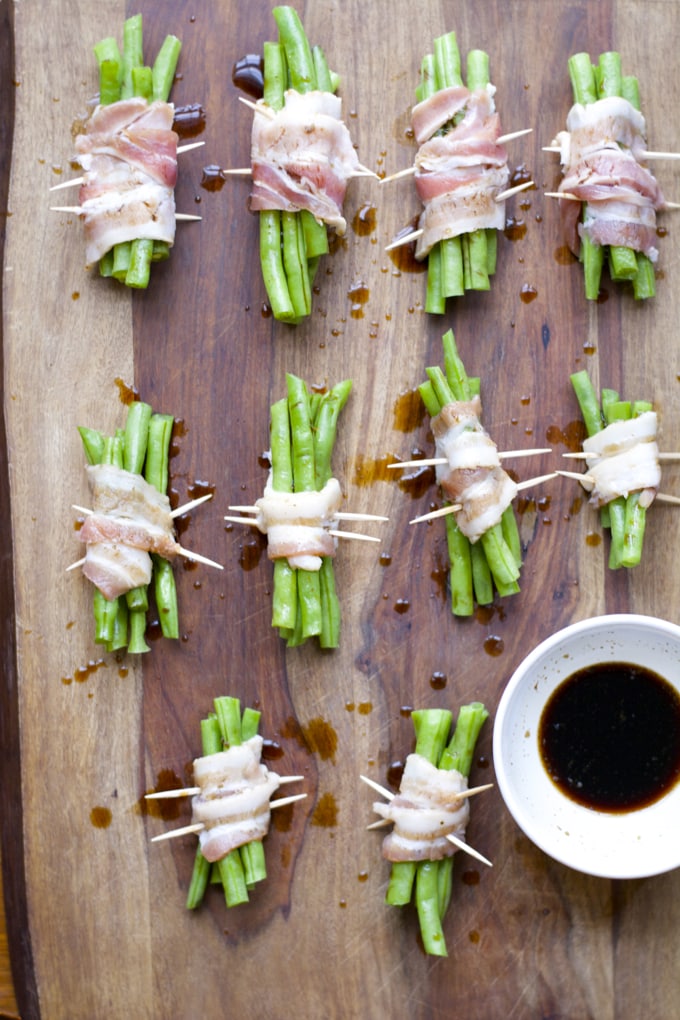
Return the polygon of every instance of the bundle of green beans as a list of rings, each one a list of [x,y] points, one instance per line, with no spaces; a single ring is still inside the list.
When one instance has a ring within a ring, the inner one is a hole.
[[[439,956],[448,956],[442,923],[451,899],[453,856],[438,861],[400,862],[392,864],[386,899],[388,905],[405,906],[414,898],[418,915],[421,935],[426,953]],[[481,702],[473,702],[460,708],[453,734],[449,737],[453,713],[444,709],[415,710],[411,713],[416,735],[415,751],[440,769],[447,770],[456,769],[464,776],[469,776],[475,748],[480,731],[489,713]]]
[[[79,431],[89,464],[111,464],[130,472],[141,475],[162,494],[168,493],[169,451],[174,418],[170,415],[154,413],[150,404],[135,400],[129,405],[125,427],[117,430],[114,436],[105,436],[102,432],[81,426]],[[150,651],[145,639],[149,603],[147,585],[133,589],[113,600],[107,600],[97,588],[94,593],[95,642],[104,645],[107,651],[126,650],[134,654]],[[170,561],[152,553],[154,595],[162,636],[177,639],[179,635],[178,609],[174,574]]]
[[[602,271],[606,255],[611,279],[615,281],[626,280],[631,282],[635,298],[640,300],[653,297],[655,293],[655,278],[653,264],[645,254],[623,246],[601,246],[594,243],[585,234],[581,239],[580,259],[584,268],[585,293],[588,300],[598,300]],[[600,54],[597,65],[592,65],[589,53],[581,52],[569,57],[568,66],[575,103],[586,105],[606,97],[619,96],[627,100],[636,110],[640,110],[639,84],[636,77],[622,75],[621,55],[613,50]],[[583,203],[582,218],[587,217],[587,204]]]
[[[122,54],[115,37],[107,37],[95,45],[94,50],[99,67],[100,85],[100,105],[106,105],[135,96],[146,98],[150,102],[156,100],[168,101],[174,78],[181,47],[180,39],[170,34],[166,37],[152,66],[145,66],[143,52],[143,23],[141,13],[127,19],[124,24]],[[149,285],[151,263],[169,258],[169,246],[167,242],[142,238],[119,243],[100,259],[99,267],[100,275],[114,278],[132,288],[143,289]]]
[[[504,511],[501,522],[487,531],[478,542],[472,543],[461,532],[452,513],[445,517],[450,568],[451,609],[455,616],[472,616],[475,602],[483,606],[493,602],[495,588],[501,597],[519,592],[518,580],[522,561],[521,543],[514,510],[511,504]],[[428,381],[419,386],[419,391],[429,415],[434,418],[447,403],[470,400],[480,390],[479,379],[468,376],[457,349],[453,332],[449,330],[443,337],[444,359],[444,371],[439,367],[427,367]]]
[[[259,882],[267,877],[264,849],[261,841],[254,840],[233,850],[218,862],[211,864],[197,847],[186,903],[187,909],[195,909],[202,901],[209,883],[222,884],[226,903],[229,908],[249,901],[249,892]],[[202,755],[206,756],[220,752],[232,746],[238,746],[257,734],[261,712],[251,708],[245,708],[242,713],[239,698],[220,696],[214,700],[214,711],[201,721]]]
[[[329,247],[326,224],[317,221],[307,209],[299,212],[268,210],[259,212],[260,238],[260,258],[263,278],[272,313],[276,319],[295,325],[311,312],[312,286],[320,257],[328,253]],[[284,93],[288,88],[303,93],[316,90],[335,92],[340,81],[329,69],[321,47],[310,45],[298,14],[290,6],[279,6],[272,9],[279,33],[278,41],[264,43],[264,102],[275,111],[284,106]]]
[[[603,527],[610,531],[610,545],[609,568],[635,567],[641,560],[646,522],[646,508],[639,505],[639,492],[632,492],[626,497],[618,497],[600,509],[600,519]],[[632,402],[619,399],[619,393],[612,389],[603,388],[599,398],[586,369],[570,375],[571,380],[581,411],[588,436],[592,436],[608,425],[619,420],[626,420],[653,409],[651,402],[641,400]]]
[[[309,391],[305,383],[295,375],[286,374],[287,396],[272,405],[270,426],[271,482],[275,490],[285,492],[321,490],[331,477],[331,460],[339,415],[349,396],[352,384],[349,380],[342,381],[324,393]],[[340,630],[340,610],[335,585],[333,559],[325,555],[319,572],[292,568],[286,559],[277,559],[274,564],[272,624],[291,647],[302,644],[307,638],[316,637],[321,647],[329,649],[338,647]]]
[[[426,312],[444,315],[447,298],[461,296],[468,290],[490,290],[490,277],[495,273],[497,253],[497,232],[492,229],[481,229],[441,241],[432,248],[428,256]],[[434,53],[428,54],[421,61],[420,82],[415,92],[418,103],[443,89],[463,84],[460,53],[455,32],[450,32],[434,39]],[[486,52],[475,48],[467,54],[467,88],[471,91],[485,88],[489,83],[489,58]],[[443,135],[454,128],[458,118],[439,130]]]

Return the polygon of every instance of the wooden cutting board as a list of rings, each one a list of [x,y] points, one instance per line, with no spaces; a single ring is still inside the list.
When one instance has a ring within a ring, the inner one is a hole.
[[[567,478],[529,492],[519,508],[526,553],[521,594],[461,622],[448,611],[444,525],[407,523],[438,499],[432,476],[403,486],[383,469],[390,459],[432,449],[413,391],[428,365],[441,363],[441,334],[452,327],[469,372],[481,376],[486,422],[501,448],[550,445],[554,451],[518,471],[521,477],[550,470],[573,440],[578,414],[568,374],[586,367],[598,383],[656,402],[664,449],[678,449],[680,266],[674,212],[664,215],[656,299],[643,305],[607,281],[599,304],[585,303],[580,266],[564,257],[556,206],[542,195],[559,181],[555,157],[541,151],[563,125],[571,100],[566,59],[575,51],[621,50],[626,71],[638,73],[651,148],[680,150],[676,71],[679,4],[670,0],[423,2],[388,0],[296,3],[312,41],[321,45],[342,78],[343,109],[362,162],[382,176],[411,164],[415,149],[407,128],[420,61],[438,35],[455,28],[462,50],[487,49],[505,131],[534,127],[533,135],[510,143],[512,168],[526,168],[538,187],[510,205],[514,225],[499,239],[499,268],[490,291],[452,302],[442,318],[423,312],[425,275],[387,255],[384,247],[418,210],[411,182],[353,181],[347,199],[348,234],[322,263],[310,321],[291,329],[267,315],[257,252],[257,220],[247,210],[248,182],[230,178],[218,191],[204,187],[204,168],[247,166],[251,117],[231,79],[234,62],[276,36],[269,3],[124,3],[93,0],[40,4],[2,2],[2,198],[8,192],[3,268],[2,358],[4,367],[0,507],[5,543],[2,561],[2,851],[10,943],[23,1018],[219,1018],[249,1011],[262,1018],[522,1018],[668,1018],[680,994],[675,950],[680,932],[680,874],[618,884],[574,873],[543,855],[518,831],[495,789],[474,803],[468,837],[495,865],[458,858],[446,930],[449,958],[427,958],[418,940],[416,915],[384,906],[387,873],[362,772],[382,782],[413,745],[407,707],[450,707],[479,698],[491,712],[474,764],[474,781],[493,781],[491,723],[503,686],[526,651],[553,631],[585,616],[610,611],[644,612],[680,622],[679,515],[671,506],[653,508],[641,567],[611,574],[597,519]],[[169,31],[184,40],[175,104],[202,103],[205,147],[182,156],[177,208],[204,218],[181,226],[171,259],[154,273],[148,293],[132,294],[85,271],[81,227],[74,217],[50,212],[49,188],[72,174],[73,129],[97,88],[92,45],[141,9],[149,54]],[[129,390],[177,419],[170,484],[180,502],[200,485],[214,491],[213,501],[191,515],[184,544],[224,563],[224,571],[178,568],[182,639],[156,642],[142,661],[104,655],[92,642],[91,589],[68,565],[79,556],[72,503],[87,499],[78,424],[110,431],[123,423]],[[389,515],[380,547],[346,542],[335,567],[343,614],[341,648],[327,654],[310,645],[287,651],[270,625],[271,569],[260,541],[221,520],[230,503],[254,501],[264,485],[269,405],[284,394],[286,371],[321,387],[352,377],[354,390],[342,416],[333,464],[352,509]],[[278,753],[276,770],[303,774],[309,796],[274,827],[266,842],[269,877],[247,906],[228,911],[216,890],[195,914],[183,909],[196,840],[150,844],[150,837],[188,821],[188,804],[166,818],[146,813],[142,796],[169,776],[183,779],[199,748],[199,721],[223,692],[262,708],[262,731]],[[655,165],[667,197],[680,200],[678,163]],[[680,494],[680,472],[669,466],[663,488]]]

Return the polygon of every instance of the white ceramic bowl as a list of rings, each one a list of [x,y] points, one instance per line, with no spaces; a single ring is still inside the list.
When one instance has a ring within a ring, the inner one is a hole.
[[[493,742],[494,767],[501,794],[516,823],[535,844],[554,859],[584,873],[609,878],[642,878],[680,867],[680,781],[655,803],[626,813],[605,812],[582,806],[560,791],[548,775],[541,759],[538,740],[539,720],[547,700],[560,683],[579,669],[604,662],[628,662],[651,669],[680,691],[680,627],[660,619],[629,614],[594,617],[569,626],[546,639],[527,656],[510,679],[501,698],[494,723]]]

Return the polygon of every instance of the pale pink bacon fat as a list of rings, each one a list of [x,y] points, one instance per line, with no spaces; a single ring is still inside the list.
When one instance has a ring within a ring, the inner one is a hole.
[[[661,478],[657,441],[657,414],[651,410],[630,419],[613,422],[605,428],[584,440],[583,450],[586,454],[587,472],[583,482],[584,487],[591,493],[590,503],[597,507],[603,506],[620,496],[626,497],[633,492],[640,493],[639,502],[642,507],[648,507],[654,500]]]
[[[346,126],[341,119],[341,99],[332,93],[317,91],[303,93],[287,90],[282,110],[274,111],[261,100],[253,118],[251,145],[252,187],[250,198],[250,210],[309,211],[316,219],[334,228],[338,236],[346,232],[346,222],[342,211],[348,180],[359,168],[358,158]]]
[[[458,401],[445,405],[432,422],[436,455],[447,462],[436,467],[436,476],[444,494],[451,502],[460,505],[461,509],[456,512],[456,521],[462,533],[474,544],[491,528],[501,521],[502,515],[517,494],[517,485],[501,466],[496,445],[481,424],[481,401],[478,395],[467,401]]]
[[[440,241],[479,229],[503,229],[505,225],[505,203],[496,201],[497,196],[508,187],[509,175],[506,148],[496,140],[501,136],[500,119],[495,109],[492,87],[471,92],[463,86],[455,86],[438,92],[414,106],[412,113],[412,125],[419,147],[416,157],[416,189],[424,207],[418,225],[423,232],[416,245],[416,258],[424,259],[433,246]],[[458,122],[444,133],[437,135],[438,130],[456,118]]]
[[[420,754],[413,753],[407,757],[398,794],[388,803],[374,802],[374,810],[384,818],[394,823],[393,829],[383,840],[382,855],[391,862],[408,861],[437,860],[455,854],[456,848],[447,838],[448,834],[464,841],[469,814],[469,801],[459,796],[468,788],[467,779],[458,770],[439,770]]]
[[[152,571],[151,551],[169,559],[176,555],[179,549],[174,536],[168,496],[160,493],[141,476],[110,465],[88,465],[87,471],[94,512],[87,516],[79,533],[80,540],[87,544],[83,573],[102,593],[107,599],[113,599],[137,586],[149,583]]]
[[[335,516],[341,504],[342,494],[338,479],[332,478],[318,491],[284,492],[274,489],[270,473],[263,496],[256,501],[258,512],[255,522],[258,528],[268,538],[268,557],[273,560],[286,558],[292,568],[320,571],[323,556],[335,556],[336,540],[329,532],[335,521]]]
[[[232,850],[254,840],[261,840],[268,832],[271,813],[269,799],[280,784],[280,777],[269,770],[261,762],[263,738],[257,735],[239,745],[235,745],[224,751],[197,759],[193,763],[194,779],[201,792],[192,798],[192,821],[205,827],[198,835],[202,854],[210,863],[220,860]]]
[[[554,141],[560,148],[563,177],[558,190],[581,200],[567,199],[559,201],[565,239],[572,252],[579,255],[582,236],[587,236],[595,245],[621,245],[643,253],[655,262],[658,256],[656,245],[656,212],[665,208],[664,196],[653,174],[641,162],[645,149],[645,118],[628,101],[618,97],[608,97],[588,105],[574,104],[567,117],[567,130],[559,133]],[[580,203],[586,204],[584,217]]]
[[[173,104],[135,97],[96,108],[86,125],[86,131],[76,138],[77,158],[84,171],[84,182],[80,190],[80,203],[84,220],[87,266],[92,265],[117,244],[139,238],[163,241],[172,246],[175,235],[175,209],[174,190],[177,179],[177,135],[172,129],[174,110]]]

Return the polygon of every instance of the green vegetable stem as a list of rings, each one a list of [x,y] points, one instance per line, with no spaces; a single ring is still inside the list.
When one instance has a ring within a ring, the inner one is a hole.
[[[601,508],[600,519],[602,526],[610,531],[609,568],[635,567],[641,561],[646,523],[646,509],[639,504],[639,492],[632,492],[627,497],[619,496]],[[581,411],[588,436],[592,436],[614,421],[629,419],[652,409],[652,403],[642,400],[632,402],[620,400],[617,391],[602,388],[600,399],[587,372],[582,370],[571,375],[571,382]]]
[[[497,232],[492,229],[482,229],[439,241],[428,254],[426,312],[444,315],[447,298],[461,296],[468,290],[490,290],[490,277],[496,272]],[[446,88],[464,84],[462,74],[460,54],[455,31],[435,38],[433,54],[428,54],[422,59],[419,84],[416,90],[416,98],[419,102]],[[467,86],[470,91],[486,88],[489,83],[489,57],[483,50],[471,50],[467,57]],[[463,112],[440,130],[444,135],[453,129],[463,115]]]
[[[597,300],[600,291],[601,277],[606,258],[608,265],[612,281],[626,280],[631,282],[635,298],[641,300],[653,297],[655,293],[654,267],[648,256],[625,246],[601,246],[593,243],[585,233],[581,238],[580,259],[583,265],[586,299]],[[635,109],[640,110],[638,79],[622,76],[620,53],[613,51],[601,53],[597,64],[593,65],[588,52],[579,52],[569,58],[568,65],[574,100],[577,104],[588,105],[606,97],[619,96],[628,100]],[[583,203],[582,219],[586,220],[588,213],[587,203]]]
[[[181,41],[175,36],[167,35],[152,67],[144,66],[143,43],[143,22],[141,13],[126,19],[123,28],[123,47],[122,54],[114,37],[108,37],[95,44],[94,51],[99,67],[100,91],[100,104],[107,105],[136,95],[150,100],[168,101],[181,49]],[[148,287],[152,262],[161,261],[169,257],[168,243],[141,237],[135,240],[118,243],[100,259],[99,270],[102,276],[115,278],[129,287],[140,289]]]
[[[342,381],[323,394],[312,393],[298,376],[287,374],[287,397],[271,406],[270,437],[272,485],[275,490],[285,492],[321,490],[331,477],[331,460],[339,416],[350,394],[351,380]],[[274,564],[272,623],[290,647],[302,644],[309,638],[316,637],[321,648],[331,649],[338,647],[340,632],[340,608],[336,591],[332,557],[324,556],[319,572],[292,568],[286,559],[277,559]]]
[[[125,427],[111,437],[86,427],[78,427],[87,459],[90,464],[113,464],[127,471],[141,475],[161,493],[166,493],[168,488],[169,454],[173,419],[171,415],[154,414],[150,405],[136,400],[129,405]],[[149,605],[147,585],[132,590],[114,600],[107,600],[97,588],[94,593],[95,642],[104,645],[108,651],[126,650],[132,653],[143,653],[150,650],[145,638]],[[180,637],[175,580],[171,563],[159,555],[152,554],[155,601],[163,636],[176,639]]]
[[[518,582],[522,561],[521,545],[514,509],[510,506],[504,511],[502,521],[486,532],[478,542],[472,544],[460,530],[453,514],[446,515],[447,543],[450,567],[449,571],[451,606],[453,614],[459,616],[473,615],[475,602],[480,605],[490,604],[494,597],[494,588],[502,597],[520,591]],[[468,401],[479,391],[479,380],[468,376],[457,349],[453,332],[449,330],[443,337],[445,370],[438,367],[427,368],[428,381],[419,386],[419,391],[429,415],[434,418],[445,405],[454,401]]]
[[[392,864],[386,898],[388,905],[405,906],[414,898],[418,916],[421,936],[425,950],[429,955],[447,956],[447,948],[442,924],[451,899],[454,857],[450,856],[438,861],[400,862]],[[477,739],[489,712],[481,702],[473,702],[460,708],[455,727],[449,739],[452,717],[451,711],[440,709],[416,710],[412,714],[416,738],[415,751],[440,769],[456,769],[464,776],[469,777]]]

